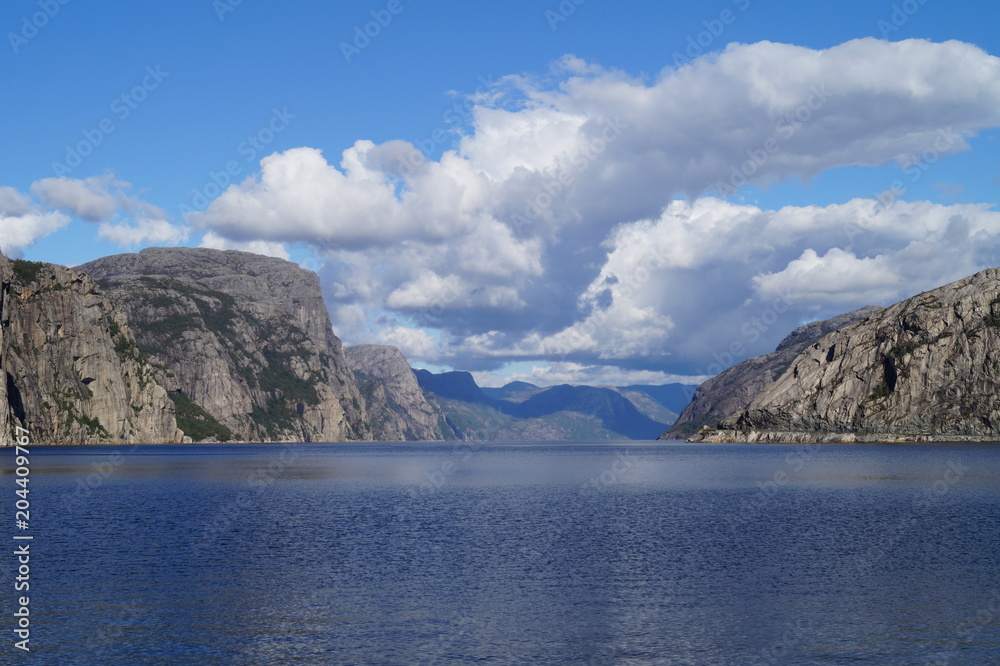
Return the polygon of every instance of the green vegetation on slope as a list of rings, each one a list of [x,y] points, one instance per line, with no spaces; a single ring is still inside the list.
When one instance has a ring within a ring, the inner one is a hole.
[[[45,263],[24,260],[20,259],[13,259],[12,264],[15,277],[22,284],[27,285],[37,280],[38,276],[44,267]]]
[[[183,432],[194,440],[199,441],[213,437],[218,441],[225,442],[234,439],[234,435],[230,429],[219,422],[199,405],[193,401],[181,391],[172,391],[168,393],[175,406],[176,413],[175,415],[178,426]]]

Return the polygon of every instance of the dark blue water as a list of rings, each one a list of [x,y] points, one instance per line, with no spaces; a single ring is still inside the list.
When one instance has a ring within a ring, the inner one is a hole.
[[[31,528],[15,529],[13,453],[5,451],[0,491],[11,514],[7,538],[31,533],[30,657],[13,648],[15,556],[0,555],[3,625],[0,659],[3,663],[170,664],[786,664],[1000,664],[1000,446],[840,446],[812,447],[723,445],[339,445],[41,448],[31,449]]]

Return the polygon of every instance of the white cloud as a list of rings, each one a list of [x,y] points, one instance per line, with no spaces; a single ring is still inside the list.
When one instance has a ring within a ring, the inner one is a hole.
[[[19,215],[6,215],[0,214],[0,249],[9,256],[30,246],[37,240],[56,231],[69,224],[70,220],[67,216],[57,211],[43,213],[26,213]]]
[[[184,226],[170,223],[161,209],[130,193],[131,183],[116,180],[112,173],[83,179],[75,179],[64,176],[57,178],[47,178],[32,183],[31,190],[46,206],[58,208],[86,221],[99,223],[98,234],[99,238],[130,248],[152,243],[177,244],[187,239],[188,229]]]
[[[25,215],[32,211],[32,204],[29,198],[12,187],[4,186],[0,188],[0,216],[6,216],[15,217]]]
[[[173,225],[162,219],[141,218],[132,222],[119,223],[103,222],[99,225],[98,237],[125,247],[134,247],[152,244],[169,244],[174,245],[184,241],[187,237],[186,229]]]
[[[504,370],[472,372],[474,378],[479,386],[491,386],[498,387],[514,381],[521,381],[541,386],[549,386],[563,384],[601,386],[658,385],[677,383],[697,385],[709,377],[705,376],[681,375],[648,370],[628,370],[612,366],[592,365],[564,362],[533,366],[529,372],[512,372]]]
[[[806,249],[799,258],[792,261],[780,272],[753,276],[752,281],[755,293],[763,300],[785,297],[794,302],[831,303],[854,303],[860,300],[875,303],[883,303],[891,300],[901,292],[900,275],[893,268],[891,255],[858,258],[853,253],[834,247],[821,257],[812,249]]]
[[[289,260],[290,256],[283,243],[263,241],[234,241],[218,235],[213,232],[208,232],[203,237],[199,247],[223,250],[237,250]]]
[[[371,341],[393,319],[399,326],[438,330],[436,357],[469,368],[531,357],[602,364],[635,360],[646,368],[669,365],[690,369],[715,352],[743,345],[743,353],[764,351],[800,320],[874,300],[883,302],[976,269],[997,240],[996,213],[984,207],[904,203],[878,212],[873,201],[766,211],[699,196],[716,188],[812,176],[828,168],[895,162],[901,167],[966,149],[975,132],[1000,125],[1000,60],[969,43],[860,39],[822,50],[775,43],[734,44],[682,66],[665,68],[654,80],[636,78],[573,58],[564,58],[548,78],[507,76],[492,90],[476,96],[471,131],[432,162],[405,141],[357,141],[331,165],[317,149],[299,148],[262,159],[260,175],[231,186],[191,223],[230,242],[311,243],[324,255],[323,277],[337,330],[352,342]],[[682,192],[692,203],[673,201]]]
[[[107,221],[119,210],[119,198],[110,188],[116,184],[111,175],[96,177],[90,177],[82,180],[64,177],[42,179],[32,184],[31,191],[45,204],[52,207],[66,209],[72,214],[88,221],[94,222]]]
[[[401,326],[396,326],[380,330],[378,335],[372,342],[379,344],[389,345],[398,347],[404,356],[408,359],[419,359],[426,362],[433,362],[437,356],[436,344],[433,338],[424,330]]]

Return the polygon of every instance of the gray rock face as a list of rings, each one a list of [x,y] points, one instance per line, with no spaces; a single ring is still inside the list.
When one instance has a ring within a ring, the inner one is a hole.
[[[177,428],[174,406],[163,386],[156,382],[154,370],[139,352],[124,312],[104,295],[92,279],[76,271],[49,264],[10,260],[0,255],[0,349],[0,363],[6,379],[0,382],[0,407],[7,415],[5,422],[17,424],[29,430],[32,444],[157,443],[180,443],[183,433]],[[0,430],[0,442],[11,444],[12,427]]]
[[[747,407],[762,390],[785,372],[799,354],[827,334],[880,312],[882,308],[878,306],[867,306],[860,309],[825,320],[803,325],[784,338],[773,353],[749,359],[726,370],[703,383],[695,390],[692,401],[683,411],[671,427],[660,439],[682,439],[692,435],[704,426],[715,427],[720,420]]]
[[[148,248],[139,253],[106,257],[78,267],[94,278],[126,310],[140,348],[162,362],[159,376],[170,391],[178,391],[231,432],[234,438],[255,441],[338,441],[371,439],[362,397],[344,356],[342,344],[333,332],[316,275],[288,261],[243,252],[185,248]]]
[[[757,395],[745,409],[723,421],[720,431],[708,435],[705,441],[882,441],[997,440],[1000,428],[1000,269],[992,269],[916,296],[820,339],[797,356],[781,376]]]
[[[345,356],[350,367],[355,374],[367,405],[368,417],[374,439],[380,441],[403,441],[408,440],[429,441],[446,439],[442,429],[444,417],[437,405],[427,399],[406,359],[396,347],[379,345],[358,345],[345,348]],[[456,436],[444,425],[451,440]]]

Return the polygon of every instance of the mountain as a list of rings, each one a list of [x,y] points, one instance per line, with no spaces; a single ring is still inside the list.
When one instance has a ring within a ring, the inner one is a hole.
[[[102,294],[97,284],[85,274],[52,264],[9,259],[0,255],[0,367],[4,373],[0,386],[0,409],[8,426],[0,430],[0,444],[11,445],[17,426],[27,430],[27,438],[32,444],[175,443],[182,441],[183,433],[178,429],[174,407],[164,387],[155,379],[156,371],[137,347],[123,310]]]
[[[499,401],[488,396],[476,383],[470,372],[456,371],[437,374],[421,369],[414,371],[421,388],[441,398],[448,398],[466,402],[497,406]]]
[[[645,392],[629,388],[613,387],[607,387],[619,394],[627,400],[641,413],[654,421],[668,425],[676,421],[678,414],[665,406]]]
[[[521,381],[513,381],[499,388],[482,387],[481,389],[484,394],[495,400],[507,400],[513,402],[522,402],[544,389],[533,384]]]
[[[768,385],[785,372],[800,353],[825,335],[880,312],[882,308],[875,306],[868,306],[828,319],[807,324],[796,329],[782,340],[775,352],[746,360],[707,380],[695,390],[693,398],[667,432],[661,435],[660,439],[683,439],[693,435],[705,426],[714,427],[722,419],[744,408]]]
[[[338,441],[371,439],[364,401],[345,358],[340,340],[334,335],[316,275],[288,261],[243,252],[188,248],[148,248],[137,254],[124,254],[103,258],[78,267],[98,281],[101,288],[125,310],[140,349],[158,362],[157,379],[167,388],[176,405],[180,427],[197,439],[268,441]]]
[[[749,405],[723,420],[719,430],[700,437],[706,441],[899,441],[998,440],[1000,431],[1000,269],[990,269],[953,283],[915,296],[816,340],[795,357],[787,369],[753,398]]]
[[[500,388],[481,389],[468,372],[431,373],[425,370],[416,370],[415,374],[422,388],[431,394],[446,416],[447,423],[460,438],[490,440],[523,441],[611,440],[627,438],[638,439],[654,439],[666,426],[665,422],[653,420],[615,388],[564,385],[544,388],[524,382],[513,382]],[[675,416],[646,395],[636,392],[644,408]]]
[[[501,408],[503,412],[523,419],[536,418],[564,412],[574,412],[593,417],[606,429],[632,439],[655,439],[663,430],[665,424],[656,422],[642,414],[631,402],[614,390],[587,386],[558,385],[538,393],[522,403],[505,403]]]
[[[378,441],[391,441],[412,440],[427,441],[457,438],[454,432],[448,425],[440,406],[427,397],[421,388],[413,371],[397,347],[378,345],[358,345],[345,348],[346,359],[357,380],[366,404],[369,424],[373,438]]]
[[[644,394],[675,414],[679,414],[688,406],[692,399],[695,387],[688,384],[673,383],[664,385],[634,385],[616,388],[623,393],[639,393]]]

